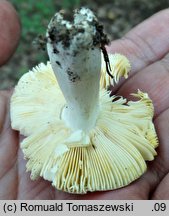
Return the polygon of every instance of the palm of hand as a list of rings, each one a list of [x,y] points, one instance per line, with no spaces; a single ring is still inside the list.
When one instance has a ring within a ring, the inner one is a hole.
[[[158,150],[158,155],[154,161],[148,163],[148,170],[141,178],[124,188],[114,191],[90,193],[86,195],[78,196],[56,191],[50,184],[50,183],[40,179],[36,181],[30,181],[29,174],[25,172],[25,162],[23,159],[23,155],[19,147],[19,137],[18,133],[12,130],[10,126],[9,103],[10,93],[5,91],[0,93],[0,179],[0,199],[169,199],[169,147],[168,143],[169,137],[169,122],[169,101],[167,98],[169,91],[169,55],[166,54],[169,52],[169,32],[166,28],[169,16],[169,10],[165,10],[141,24],[129,33],[121,40],[113,42],[110,48],[110,52],[114,52],[114,51],[125,54],[129,57],[132,67],[132,71],[128,80],[120,84],[113,89],[114,93],[120,95],[127,97],[131,93],[136,92],[138,88],[143,91],[147,92],[154,103],[155,109],[155,116],[154,120],[160,143]]]

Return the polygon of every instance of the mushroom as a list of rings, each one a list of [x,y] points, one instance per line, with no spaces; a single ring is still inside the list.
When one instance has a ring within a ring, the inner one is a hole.
[[[47,40],[47,48],[50,61],[46,65],[42,63],[37,66],[27,73],[22,76],[14,90],[11,100],[11,124],[13,129],[17,130],[26,137],[20,144],[27,162],[26,169],[31,172],[31,179],[35,180],[39,177],[43,177],[46,180],[51,181],[53,186],[57,189],[72,193],[76,193],[83,194],[89,191],[100,191],[111,190],[126,186],[141,176],[147,169],[146,161],[151,161],[157,153],[155,149],[158,145],[158,140],[152,120],[154,111],[152,102],[147,93],[144,93],[139,90],[134,96],[139,99],[136,101],[128,101],[124,98],[115,95],[111,96],[108,89],[109,85],[117,83],[122,75],[127,78],[130,68],[130,64],[126,57],[120,54],[107,54],[107,58],[101,52],[108,41],[102,27],[92,11],[86,8],[82,8],[75,11],[73,22],[65,20],[63,11],[56,13],[49,23],[46,36]],[[113,79],[111,79],[107,73],[108,65],[109,63],[109,68]],[[109,62],[105,63],[104,59],[109,59]]]

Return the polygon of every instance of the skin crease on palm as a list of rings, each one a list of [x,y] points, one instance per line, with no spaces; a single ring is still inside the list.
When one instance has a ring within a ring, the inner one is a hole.
[[[108,49],[110,53],[118,52],[127,56],[131,62],[132,70],[128,79],[121,81],[119,85],[112,89],[113,93],[126,97],[130,99],[129,94],[137,91],[137,89],[147,92],[153,101],[155,108],[155,113],[154,122],[157,132],[159,138],[160,144],[157,150],[158,154],[154,161],[148,163],[148,170],[141,178],[124,188],[113,191],[89,193],[85,195],[74,195],[58,191],[53,188],[50,183],[41,179],[34,181],[30,181],[30,173],[25,173],[25,166],[26,162],[23,159],[23,155],[19,147],[19,143],[20,137],[18,132],[12,130],[10,124],[9,103],[11,91],[1,91],[0,94],[0,199],[103,199],[114,199],[118,200],[123,199],[129,200],[130,199],[169,199],[169,111],[169,29],[167,29],[169,17],[169,8],[154,15],[133,29],[121,39],[112,42]],[[0,65],[2,65],[11,55],[16,47],[19,37],[19,25],[17,16],[10,4],[3,0],[0,0],[0,21],[1,31],[8,35],[11,30],[13,33],[13,47],[9,46],[8,41],[6,41],[6,47],[3,42],[4,38],[0,33],[0,46],[4,47],[0,50],[0,56],[5,55],[4,58],[0,58]],[[14,29],[7,25],[2,25],[3,18],[8,19],[12,17]]]

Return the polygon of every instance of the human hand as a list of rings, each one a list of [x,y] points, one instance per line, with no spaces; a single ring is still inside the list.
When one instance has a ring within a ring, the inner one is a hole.
[[[31,174],[25,172],[25,162],[23,159],[23,155],[19,147],[19,137],[18,133],[12,130],[10,126],[9,108],[10,92],[1,92],[0,97],[0,168],[0,199],[103,199],[158,199],[169,199],[169,147],[168,143],[169,137],[169,122],[168,124],[169,116],[169,101],[167,97],[169,93],[169,78],[168,74],[169,68],[169,41],[169,31],[167,28],[169,16],[169,9],[167,9],[155,15],[132,30],[123,38],[113,42],[109,48],[109,52],[118,52],[127,56],[131,62],[132,70],[129,79],[123,81],[117,86],[113,90],[114,93],[126,97],[131,93],[136,92],[138,88],[143,91],[147,92],[153,101],[155,108],[155,116],[154,120],[160,143],[158,150],[158,155],[153,162],[149,162],[147,172],[139,179],[128,186],[114,191],[100,192],[95,192],[84,195],[73,195],[55,190],[50,183],[41,179],[35,181],[31,181],[29,175]]]

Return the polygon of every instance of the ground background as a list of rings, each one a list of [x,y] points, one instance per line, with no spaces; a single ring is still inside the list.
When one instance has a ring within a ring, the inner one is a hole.
[[[13,87],[21,76],[30,69],[34,66],[41,62],[46,62],[48,59],[46,52],[38,50],[33,42],[39,34],[45,34],[45,30],[50,19],[56,11],[61,9],[65,9],[71,12],[75,8],[82,6],[86,6],[94,10],[98,17],[100,21],[104,24],[106,32],[108,33],[110,39],[113,40],[121,37],[133,27],[148,17],[160,10],[169,7],[169,0],[101,0],[47,0],[49,1],[43,0],[38,1],[32,0],[11,0],[10,2],[13,4],[17,11],[20,16],[22,25],[22,34],[20,44],[16,52],[9,62],[4,66],[0,68],[0,89],[7,89]]]

